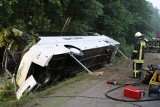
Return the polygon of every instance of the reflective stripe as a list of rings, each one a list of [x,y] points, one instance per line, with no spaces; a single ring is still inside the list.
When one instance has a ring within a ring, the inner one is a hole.
[[[137,73],[139,73],[139,70],[136,70],[136,63],[134,63],[134,68],[133,73],[134,71],[134,77],[137,77]]]
[[[134,59],[133,62],[138,63],[144,63],[144,60],[140,60]]]
[[[137,73],[139,73],[139,70],[135,70],[133,71],[134,73],[134,77],[137,77]]]
[[[137,50],[133,50],[134,54],[135,53],[139,52]]]
[[[140,43],[140,49],[139,56],[139,60],[143,59],[142,58],[142,47],[145,46],[145,42],[143,41],[141,42]]]

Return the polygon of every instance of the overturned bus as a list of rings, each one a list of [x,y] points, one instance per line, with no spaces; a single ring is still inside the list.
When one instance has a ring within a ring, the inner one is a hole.
[[[102,66],[111,62],[111,61],[115,55],[119,46],[119,42],[116,41],[104,35],[102,35],[96,34],[98,35],[80,36],[40,36],[35,38],[37,38],[34,43],[30,44],[31,40],[26,39],[30,36],[18,36],[22,39],[19,39],[20,43],[21,42],[25,40],[28,40],[28,44],[27,42],[24,47],[20,51],[12,45],[17,43],[18,42],[12,43],[8,43],[5,50],[3,60],[3,66],[8,73],[15,76],[15,80],[18,87],[22,87],[26,86],[24,90],[28,88],[28,87],[32,88],[37,84],[41,85],[39,86],[44,86],[54,82],[54,81],[61,80],[65,78],[73,75],[83,70],[83,69],[87,70],[91,73],[89,69]],[[14,33],[16,32],[20,32],[18,34],[21,35],[20,31],[13,29],[15,30],[12,30],[14,36],[18,33]],[[22,94],[22,90],[21,92],[17,92],[21,94]],[[14,38],[15,42],[17,39]],[[22,45],[18,45],[19,47]],[[30,80],[26,80],[29,79],[30,77]]]

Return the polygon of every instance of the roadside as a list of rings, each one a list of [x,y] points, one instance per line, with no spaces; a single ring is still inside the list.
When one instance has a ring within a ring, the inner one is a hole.
[[[17,107],[76,107],[107,107],[135,107],[136,104],[117,102],[116,102],[105,97],[105,93],[115,87],[117,86],[115,85],[109,85],[105,82],[108,80],[114,80],[118,82],[119,83],[127,83],[137,81],[129,76],[132,74],[132,61],[129,59],[122,62],[118,62],[114,64],[105,67],[97,71],[103,71],[105,75],[99,76],[93,76],[89,75],[84,79],[79,81],[73,82],[70,83],[66,85],[53,90],[52,92],[47,95],[34,98],[34,97],[28,101],[24,104]],[[160,61],[160,55],[156,53],[146,53],[145,57],[145,61],[144,68],[151,64],[155,64],[159,65]],[[113,93],[113,96],[119,98],[123,98],[123,96],[122,89],[118,90]],[[145,102],[139,103],[145,107],[152,104],[152,107],[157,107],[158,105],[156,104],[160,104],[160,101],[156,101],[158,102],[154,102],[154,104]],[[145,86],[144,90],[148,91],[148,86]],[[77,97],[77,96],[81,96],[82,97]]]

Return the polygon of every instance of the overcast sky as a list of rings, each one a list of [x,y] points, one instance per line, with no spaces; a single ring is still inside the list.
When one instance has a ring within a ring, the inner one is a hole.
[[[153,6],[158,8],[160,12],[160,0],[145,0],[150,2],[154,5]]]

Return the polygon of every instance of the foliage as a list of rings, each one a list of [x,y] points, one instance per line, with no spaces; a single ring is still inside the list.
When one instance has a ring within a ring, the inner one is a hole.
[[[64,11],[65,17],[71,17],[72,19],[72,20],[69,27],[68,31],[71,32],[75,31],[74,32],[74,33],[79,34],[84,34],[89,31],[92,30],[93,30],[94,20],[100,16],[98,15],[102,15],[103,11],[103,9],[102,11],[103,6],[102,4],[95,0],[86,0],[88,1],[80,0],[69,0],[69,2],[63,2],[64,1],[66,0],[62,0],[62,6]]]
[[[134,42],[133,39],[134,34],[139,31],[140,32],[146,35],[148,31],[149,32],[151,31],[150,20],[150,16],[151,14],[146,1],[144,0],[134,0],[126,1],[124,0],[123,3],[129,12],[132,14],[133,18],[133,23],[129,26],[127,31],[129,36],[127,37],[128,41],[128,42],[132,43]]]
[[[74,33],[75,31],[77,34],[84,35],[87,33],[85,32],[93,29],[91,27],[87,25],[85,21],[80,21],[76,20],[78,21],[73,21],[75,22],[70,24],[70,28],[73,28],[69,30],[71,31],[70,32]]]
[[[13,44],[17,45],[21,45],[21,48],[26,45],[27,42],[23,41],[24,39],[23,40],[24,33],[22,37],[22,32],[12,27],[8,27],[8,28],[3,29],[0,34],[0,47],[7,45],[15,45]]]
[[[0,34],[0,47],[2,47],[8,44],[7,43],[7,42],[11,42],[10,39],[7,39],[10,34],[10,33],[9,29],[3,29]]]
[[[1,21],[0,25],[0,29],[4,28],[2,27],[7,27],[11,25],[12,23],[13,25],[14,20],[12,20],[14,16],[13,15],[14,13],[13,6],[18,3],[18,0],[1,0],[0,3],[0,23]]]
[[[0,87],[0,101],[4,101],[11,100],[12,98],[12,100],[16,98],[14,88],[15,88],[14,84],[10,81],[6,81],[4,85]]]
[[[147,34],[147,32],[156,32],[160,26],[156,23],[159,19],[159,15],[156,15],[157,11],[154,7],[144,0],[132,0],[128,1],[124,0],[113,0],[115,1],[110,0],[106,1],[107,0],[86,0],[88,1],[80,0],[36,0],[32,1],[24,0],[11,0],[7,1],[5,0],[0,1],[0,15],[1,13],[0,19],[1,23],[0,25],[0,29],[10,26],[17,26],[19,30],[24,30],[28,31],[33,30],[37,32],[42,31],[53,31],[60,32],[62,29],[64,24],[67,17],[71,17],[71,21],[68,28],[68,32],[72,32],[75,34],[85,34],[85,32],[92,31],[101,33],[105,34],[114,38],[124,37],[130,39],[129,44],[132,40],[132,36],[135,32],[139,31],[143,33],[143,34]],[[151,25],[150,23],[151,20]]]
[[[106,2],[105,0],[101,0],[101,3],[104,4],[104,10],[103,8],[104,14],[100,17],[99,18],[96,22],[97,22],[97,26],[96,26],[95,30],[98,29],[98,32],[104,31],[102,32],[104,33],[111,36],[115,38],[119,38],[117,37],[127,35],[126,32],[129,25],[133,23],[133,17],[131,13],[130,15],[130,13],[122,4],[120,0],[112,1],[108,2],[108,1]]]
[[[159,30],[160,26],[160,20],[159,22],[160,18],[160,13],[159,15],[160,10],[158,10],[158,9],[153,7],[151,3],[148,3],[148,7],[150,8],[151,12],[152,13],[150,17],[151,17],[151,24],[153,31],[153,32],[158,33],[156,32],[160,32],[160,28]]]
[[[131,44],[132,45],[127,44],[125,38],[122,38],[118,41],[121,43],[119,49],[120,50],[124,53],[123,54],[127,56],[127,57],[131,57],[130,56],[133,51],[133,45]],[[122,55],[121,54],[121,56],[122,56]]]

